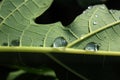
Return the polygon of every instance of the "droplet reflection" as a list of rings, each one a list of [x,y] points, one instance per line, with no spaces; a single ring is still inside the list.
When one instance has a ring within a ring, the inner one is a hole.
[[[97,44],[93,42],[91,42],[87,44],[84,49],[86,50],[93,51],[98,51],[100,46]]]
[[[88,9],[92,9],[92,6],[89,6]]]
[[[53,47],[63,47],[67,45],[68,44],[66,40],[62,37],[58,37],[54,40]]]
[[[94,20],[93,25],[97,25],[97,22],[95,21]]]

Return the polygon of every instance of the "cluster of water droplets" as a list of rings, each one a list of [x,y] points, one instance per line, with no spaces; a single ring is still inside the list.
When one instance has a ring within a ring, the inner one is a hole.
[[[94,20],[93,25],[97,25],[98,23],[99,22],[95,21]],[[95,18],[98,18],[98,16],[99,15],[95,14]]]
[[[64,47],[69,43],[63,38],[65,37],[59,37],[55,38],[55,39],[53,43],[53,47],[57,48],[58,47]],[[94,51],[98,51],[100,46],[96,43],[95,42],[91,42],[87,44],[84,48],[84,50]]]
[[[93,21],[93,25],[97,25],[99,23],[97,21]],[[88,10],[91,10],[93,7],[94,6],[90,6],[89,5]],[[104,9],[105,9],[105,6],[102,6],[99,8]],[[95,18],[98,18],[98,16],[99,15],[95,14]],[[83,11],[83,13],[86,13],[88,11]]]
[[[65,47],[68,43],[65,39],[64,37],[59,37],[55,38],[55,39],[52,46],[55,47]],[[87,44],[84,48],[84,50],[94,51],[98,51],[100,46],[96,43],[95,42],[91,42]],[[97,25],[98,23],[99,22],[95,21],[94,20],[93,25]],[[88,9],[89,10],[93,8],[93,6],[89,6]],[[100,7],[101,9],[105,9],[105,7],[103,6]],[[98,18],[98,16],[99,15],[95,14],[95,17]],[[86,11],[83,11],[83,13],[86,13]],[[81,36],[81,38],[82,38],[82,37]]]

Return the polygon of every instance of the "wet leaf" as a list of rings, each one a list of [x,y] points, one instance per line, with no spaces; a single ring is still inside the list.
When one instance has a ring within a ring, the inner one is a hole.
[[[3,0],[3,4],[1,4],[0,13],[0,20],[1,18],[0,27],[0,41],[1,49],[5,44],[5,46],[10,47],[17,46],[18,48],[22,48],[22,46],[27,47],[41,47],[42,50],[39,51],[41,51],[47,49],[47,47],[51,47],[52,52],[60,52],[53,49],[52,49],[51,45],[53,45],[56,38],[60,37],[61,36],[66,40],[67,44],[67,45],[64,47],[73,49],[74,52],[76,49],[83,50],[86,45],[91,42],[95,42],[96,44],[100,44],[99,52],[100,51],[112,51],[119,52],[120,50],[120,46],[115,44],[119,44],[120,40],[119,36],[120,30],[119,31],[120,15],[120,11],[116,10],[108,10],[106,6],[104,5],[97,5],[88,7],[83,14],[79,15],[69,26],[65,27],[59,22],[51,24],[36,24],[34,21],[34,19],[43,13],[44,13],[45,10],[48,9],[52,2],[52,0],[18,0],[20,1],[12,0]],[[68,49],[67,53],[71,53],[72,52]],[[83,53],[81,50],[79,53]],[[48,51],[49,53],[49,50],[45,50]],[[1,51],[3,51],[2,48]],[[65,51],[66,50],[62,51],[65,52]],[[15,49],[17,48],[12,48]],[[42,48],[43,46],[43,50]]]

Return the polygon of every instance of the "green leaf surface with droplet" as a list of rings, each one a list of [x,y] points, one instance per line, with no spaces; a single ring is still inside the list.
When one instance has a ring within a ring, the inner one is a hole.
[[[53,45],[55,39],[59,37],[62,37],[67,41],[68,45],[66,46],[66,50],[68,53],[72,51],[67,51],[67,49],[68,47],[75,51],[76,49],[83,50],[88,43],[93,42],[99,45],[100,47],[100,51],[118,51],[120,50],[120,46],[115,44],[119,44],[119,22],[120,24],[119,17],[119,11],[115,11],[113,10],[109,11],[106,7],[105,5],[99,5],[93,6],[93,7],[86,10],[85,11],[85,12],[77,17],[71,24],[66,27],[65,27],[59,22],[51,24],[36,24],[34,21],[35,18],[40,15],[44,13],[44,11],[48,9],[50,6],[52,2],[52,0],[18,0],[20,1],[12,0],[3,0],[0,7],[0,40],[1,50],[3,45],[8,47],[6,49],[12,46],[17,46],[17,48],[28,47],[26,48],[33,47],[40,47],[40,52],[44,50],[45,52],[45,48],[48,53],[49,51],[50,50],[44,47],[51,47],[51,50],[51,52],[60,52],[62,51],[60,50],[57,50],[53,48],[51,46]],[[77,50],[77,53],[82,53],[81,51],[79,52]],[[65,48],[64,50],[61,52],[63,52],[65,52]],[[12,49],[17,49],[15,48],[14,48]]]
[[[119,26],[120,20],[119,21],[120,11],[112,10],[108,10],[105,5],[96,5],[91,8],[87,9],[84,13],[78,16],[71,24],[66,27],[65,27],[59,22],[51,24],[35,24],[34,19],[44,13],[44,11],[48,9],[50,6],[52,2],[52,0],[3,0],[1,4],[0,5],[0,51],[3,52],[7,51],[10,52],[39,52],[46,53],[53,52],[66,53],[70,53],[74,54],[75,53],[92,54],[97,53],[103,55],[119,55],[120,57],[120,48],[119,44],[120,40],[120,34],[119,36],[120,30]],[[68,45],[64,48],[56,48],[50,47],[54,44],[54,40],[59,37],[62,37],[67,41]],[[85,46],[90,42],[94,42],[100,46],[99,51],[88,51],[84,50]],[[49,57],[66,68],[67,69],[78,76],[81,77],[81,75],[74,71],[68,67],[67,67],[59,61],[50,55],[48,54]],[[84,77],[83,75],[83,79],[85,80]],[[115,52],[111,52],[114,51],[116,51]],[[116,54],[112,54],[115,53],[116,52]]]
[[[1,19],[0,30],[0,37],[1,35],[0,41],[0,45],[8,44],[8,46],[30,46],[34,47],[37,46],[46,47],[50,47],[52,44],[55,38],[59,36],[62,36],[66,38],[66,40],[71,39],[73,39],[68,41],[73,41],[74,37],[69,33],[69,31],[64,28],[61,24],[62,23],[57,23],[45,25],[39,24],[34,23],[34,19],[38,16],[40,15],[49,7],[52,0],[19,0],[20,1],[12,0],[14,1],[8,0],[4,0],[3,5],[1,7],[0,14],[2,21]]]
[[[93,7],[89,9],[88,9],[82,14],[75,19],[73,23],[68,26],[71,30],[72,32],[76,34],[77,38],[78,37],[80,38],[76,41],[77,42],[73,41],[74,44],[69,44],[68,47],[72,46],[72,47],[81,49],[85,49],[84,48],[88,43],[93,42],[97,43],[100,47],[100,50],[109,51],[120,51],[120,46],[115,44],[119,44],[120,40],[120,34],[119,36],[120,28],[119,26],[120,20],[119,21],[120,11],[114,10],[108,10],[105,5],[98,5]]]

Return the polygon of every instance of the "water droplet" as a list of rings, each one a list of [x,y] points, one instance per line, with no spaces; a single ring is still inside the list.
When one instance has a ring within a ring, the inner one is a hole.
[[[87,13],[85,12],[87,11],[83,11],[83,14]]]
[[[82,37],[81,35],[80,39],[84,39],[83,35]]]
[[[88,9],[92,9],[92,6],[89,6]]]
[[[95,15],[96,19],[98,16],[99,15]]]
[[[8,42],[7,44],[6,42],[1,45],[3,46],[8,46]]]
[[[91,42],[87,44],[84,49],[86,50],[93,51],[98,51],[100,46],[97,44],[93,42]]]
[[[54,40],[53,47],[63,47],[67,45],[68,44],[66,40],[62,37],[58,37]]]
[[[19,46],[20,43],[19,40],[12,40],[11,42],[11,46]]]
[[[40,44],[40,47],[43,47],[43,44]]]
[[[93,25],[97,25],[97,22],[95,21],[94,20]]]
[[[80,39],[84,39],[84,35],[81,35]]]

